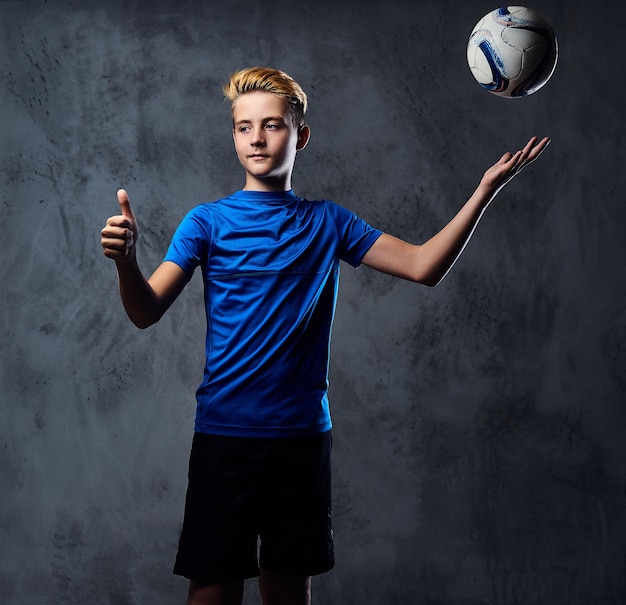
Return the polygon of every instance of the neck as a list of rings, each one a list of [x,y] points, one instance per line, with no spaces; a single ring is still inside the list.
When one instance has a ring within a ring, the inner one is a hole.
[[[255,191],[278,192],[287,191],[291,190],[291,180],[290,176],[278,177],[257,178],[247,173],[246,180],[243,190]]]

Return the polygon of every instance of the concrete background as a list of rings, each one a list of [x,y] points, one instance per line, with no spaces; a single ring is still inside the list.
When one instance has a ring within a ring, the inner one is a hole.
[[[141,224],[140,262],[148,273],[159,263],[172,231],[189,207],[239,189],[243,179],[231,143],[229,113],[219,88],[230,72],[245,65],[266,64],[289,71],[310,94],[313,140],[297,161],[293,187],[299,195],[334,199],[390,233],[418,242],[440,229],[472,191],[484,170],[507,149],[516,149],[533,134],[553,136],[549,151],[505,190],[487,213],[454,271],[434,290],[345,267],[333,341],[332,404],[335,426],[335,518],[338,564],[334,571],[314,581],[317,604],[479,605],[550,604],[608,605],[625,603],[626,482],[626,325],[624,163],[624,13],[608,0],[582,3],[536,0],[531,4],[553,24],[561,44],[555,77],[536,96],[516,101],[498,99],[475,84],[465,62],[465,44],[472,27],[494,3],[435,0],[344,1],[30,1],[0,1],[1,244],[0,543],[0,602],[15,605],[92,603],[118,605],[183,603],[187,584],[170,573],[181,521],[194,410],[193,394],[201,375],[204,324],[198,275],[160,324],[144,332],[132,328],[118,301],[113,264],[101,255],[98,232],[116,207],[115,189],[126,186]],[[258,603],[255,584],[249,583],[245,603]]]

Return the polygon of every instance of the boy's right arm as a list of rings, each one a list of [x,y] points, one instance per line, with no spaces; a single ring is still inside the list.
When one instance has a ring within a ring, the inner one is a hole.
[[[183,270],[176,263],[163,262],[149,279],[144,278],[136,259],[137,223],[125,190],[119,190],[117,195],[120,206],[121,214],[109,218],[102,232],[101,244],[105,255],[115,261],[118,274],[120,295],[128,317],[138,328],[146,328],[158,321],[184,288],[188,280]]]

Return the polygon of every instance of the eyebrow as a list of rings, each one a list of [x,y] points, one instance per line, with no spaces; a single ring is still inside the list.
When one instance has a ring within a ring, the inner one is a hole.
[[[284,117],[279,115],[277,116],[272,116],[266,117],[261,120],[262,124],[270,121],[279,121],[284,122],[286,121]],[[248,124],[252,122],[252,120],[248,119],[242,119],[235,122],[234,123],[235,125]]]

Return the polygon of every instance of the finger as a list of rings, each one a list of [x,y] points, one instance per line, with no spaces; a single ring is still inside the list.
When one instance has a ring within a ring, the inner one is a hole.
[[[123,216],[132,220],[135,221],[134,211],[132,210],[127,192],[123,189],[119,189],[117,193],[117,197],[120,207]]]
[[[534,136],[529,139],[529,140],[526,144],[523,149],[524,155],[528,155],[534,146],[536,142],[538,139],[538,137]]]
[[[103,236],[101,239],[101,243],[102,247],[105,251],[110,251],[114,253],[120,253],[125,254],[127,250],[131,247],[133,242],[132,238],[126,239],[115,238],[111,238]]]
[[[109,258],[118,260],[126,258],[134,247],[134,239],[132,234],[124,238],[113,236],[109,236],[103,233],[101,240],[101,244],[104,254]]]
[[[135,237],[134,224],[132,220],[123,216],[119,215],[118,216],[110,217],[101,232],[101,243],[105,256],[112,259],[120,260],[127,257],[130,249],[135,245]]]
[[[133,221],[128,217],[121,215],[114,215],[116,216],[109,217],[106,222],[105,228],[118,229],[133,228]]]
[[[519,163],[522,154],[522,150],[518,150],[518,151],[514,153],[510,152],[505,153],[501,158],[500,163],[508,170],[514,169]]]
[[[545,150],[550,141],[549,137],[545,137],[536,145],[537,137],[532,137],[524,148],[517,167],[518,172],[520,170],[537,159],[541,153]]]
[[[511,152],[505,152],[498,162],[496,163],[498,164],[505,165],[511,162],[515,159],[516,155]]]
[[[539,157],[539,156],[547,147],[550,144],[551,140],[549,137],[544,137],[530,152],[528,156],[528,161],[529,163],[533,161]]]
[[[121,217],[113,217],[121,219],[118,224],[111,219],[101,231],[101,236],[104,238],[119,240],[133,239],[135,234],[129,221],[120,216]]]
[[[115,258],[117,259],[127,257],[129,248],[125,245],[125,242],[118,240],[107,240],[106,238],[102,238],[102,248],[104,255],[110,258]]]
[[[537,137],[533,136],[529,140],[524,147],[517,152],[518,157],[517,162],[518,167],[522,165],[526,162],[529,157],[537,139]]]

